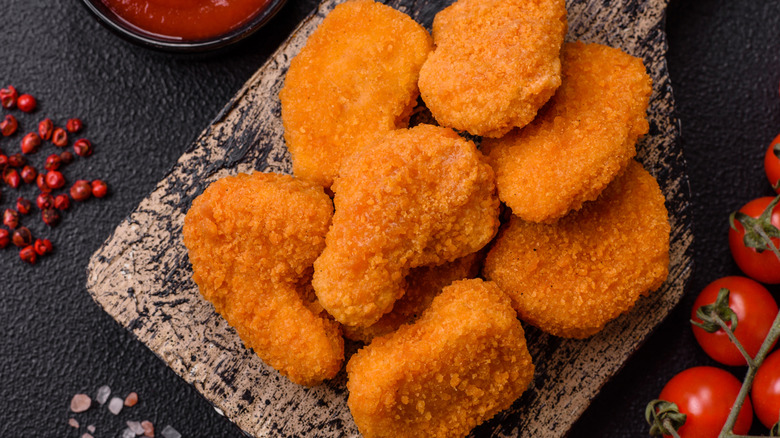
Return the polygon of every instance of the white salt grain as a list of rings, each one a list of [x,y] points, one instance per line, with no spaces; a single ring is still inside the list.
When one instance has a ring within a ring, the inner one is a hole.
[[[97,428],[93,425],[89,425],[88,424],[87,429],[90,433],[94,433],[96,429]]]
[[[78,421],[74,418],[70,418],[68,421],[68,423],[71,427],[75,428],[79,428],[79,425]]]
[[[94,438],[91,434],[87,433],[85,433],[80,437],[83,438]]]
[[[126,423],[129,429],[133,431],[136,435],[141,435],[144,433],[144,429],[141,424],[140,422],[134,421],[127,421]]]
[[[104,385],[99,388],[96,395],[96,401],[101,405],[105,404],[111,392],[110,387],[106,385]]]
[[[91,405],[91,398],[85,394],[76,394],[71,401],[70,406],[70,410],[75,413],[80,413],[86,411]]]
[[[181,434],[172,427],[170,425],[166,425],[166,426],[162,431],[161,433],[164,438],[181,438]]]
[[[122,431],[121,438],[134,438],[137,436],[136,435],[131,429],[127,428]]]
[[[109,411],[115,415],[117,415],[121,412],[123,405],[123,400],[117,397],[115,397],[111,399],[111,400],[108,407]]]

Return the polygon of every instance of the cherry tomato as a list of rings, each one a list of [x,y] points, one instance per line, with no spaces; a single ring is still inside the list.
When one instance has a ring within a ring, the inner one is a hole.
[[[705,366],[689,368],[673,377],[665,386],[661,392],[659,398],[677,404],[681,412],[687,415],[685,423],[678,431],[681,438],[717,438],[725,422],[741,388],[741,382],[731,374],[724,370],[718,368]],[[734,429],[735,434],[744,435],[748,432],[752,423],[753,413],[749,397],[747,397],[737,418]]]
[[[778,421],[780,414],[780,351],[776,351],[767,357],[759,368],[755,376],[752,386],[752,394],[755,405],[755,412],[759,419],[767,428],[771,428]]]
[[[745,231],[741,223],[734,221],[734,226],[729,228],[729,243],[732,255],[740,269],[750,277],[763,283],[774,284],[780,283],[780,259],[770,250],[764,250],[760,252],[754,248],[745,246],[744,239]],[[751,201],[742,207],[739,211],[753,218],[758,218],[775,198],[769,197],[763,197]],[[776,228],[780,228],[780,203],[772,209],[770,223]],[[780,238],[771,237],[775,247],[780,247]]]
[[[780,194],[780,134],[770,143],[766,153],[764,162],[766,174],[775,191]]]
[[[716,280],[705,287],[694,302],[691,319],[696,322],[702,322],[696,315],[697,310],[701,307],[715,302],[721,288],[729,289],[729,307],[736,314],[738,322],[734,334],[751,357],[755,357],[772,325],[778,311],[778,305],[768,290],[757,282],[745,277],[731,276]],[[708,356],[720,363],[731,366],[747,365],[746,360],[731,341],[725,331],[718,329],[715,333],[710,333],[698,326],[692,325],[694,336],[699,344]],[[725,322],[731,326],[727,319]]]

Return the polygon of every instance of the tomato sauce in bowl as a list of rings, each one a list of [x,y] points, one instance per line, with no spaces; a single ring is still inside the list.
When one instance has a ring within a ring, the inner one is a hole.
[[[268,5],[269,0],[100,0],[116,15],[141,31],[159,37],[192,41],[208,39],[222,35],[236,29],[250,20]]]
[[[113,31],[134,42],[145,46],[167,51],[190,52],[206,51],[222,47],[244,38],[265,24],[284,4],[286,0],[82,0],[100,22]]]

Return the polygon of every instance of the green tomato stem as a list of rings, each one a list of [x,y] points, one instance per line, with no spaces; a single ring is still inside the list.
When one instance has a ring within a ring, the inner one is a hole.
[[[663,419],[663,425],[666,430],[667,431],[675,438],[681,438],[671,421],[667,419]]]
[[[715,313],[713,315],[714,320],[727,335],[731,341],[737,348],[745,359],[748,366],[751,367],[756,367],[753,359],[745,349],[741,342],[737,339],[735,335],[729,326],[724,322],[722,318]]]
[[[739,435],[733,433],[733,429],[738,415],[751,388],[753,380],[758,369],[761,365],[768,354],[772,347],[780,336],[780,312],[778,312],[770,330],[757,354],[748,367],[748,371],[746,375],[741,388],[718,438],[756,438],[751,436]]]
[[[762,227],[758,226],[757,224],[753,224],[753,228],[766,242],[769,248],[774,254],[780,261],[780,251],[769,236],[765,232]]]

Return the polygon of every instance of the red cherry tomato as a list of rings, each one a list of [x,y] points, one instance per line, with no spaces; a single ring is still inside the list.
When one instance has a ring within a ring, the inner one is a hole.
[[[662,390],[659,398],[677,404],[680,412],[687,415],[685,423],[678,431],[681,438],[717,438],[725,422],[741,388],[741,383],[731,374],[724,370],[713,367],[694,367],[681,372],[671,379]],[[749,430],[752,424],[753,412],[749,397],[747,397],[737,418],[733,432],[739,435],[745,435]]]
[[[765,155],[765,159],[764,162],[766,174],[775,191],[780,194],[780,135],[778,135],[770,144]]]
[[[735,220],[734,227],[729,228],[729,243],[732,255],[740,269],[750,277],[763,283],[774,284],[780,283],[780,260],[771,250],[764,250],[760,252],[756,249],[745,246],[744,239],[745,231],[742,224]],[[768,197],[763,197],[751,201],[745,205],[739,211],[753,218],[759,217],[766,208],[776,198]],[[776,228],[780,228],[780,203],[773,208],[770,222]],[[780,247],[780,238],[772,237],[772,241],[776,247]]]
[[[696,311],[702,306],[714,303],[721,288],[729,289],[729,307],[736,314],[738,322],[734,334],[751,357],[755,357],[772,325],[778,312],[778,305],[769,291],[759,283],[746,277],[731,276],[716,280],[705,287],[694,302],[691,319],[697,322],[702,322],[696,315]],[[725,331],[718,329],[715,333],[710,333],[698,326],[692,325],[694,336],[706,354],[716,361],[725,365],[733,366],[746,365],[746,360],[731,341]],[[731,326],[727,319],[725,322]]]
[[[752,394],[755,405],[755,412],[762,424],[769,428],[779,421],[780,413],[780,351],[776,351],[767,357],[759,368],[755,376],[752,386]]]

